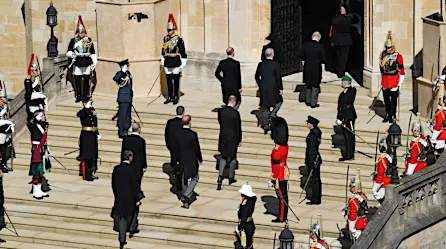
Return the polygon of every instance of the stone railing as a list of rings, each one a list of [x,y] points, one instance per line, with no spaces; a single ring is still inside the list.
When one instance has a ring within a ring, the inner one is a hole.
[[[411,176],[404,178],[399,185],[386,187],[386,198],[383,204],[378,210],[352,249],[394,249],[398,248],[402,241],[421,231],[425,230],[446,218],[446,153],[443,153],[437,161],[437,163]]]
[[[65,77],[68,65],[68,58],[64,55],[60,55],[55,58],[44,58],[43,60],[42,83],[44,87],[44,91],[48,98],[48,104],[55,102],[67,96],[71,87],[66,85],[64,77]],[[12,120],[15,124],[15,129],[17,134],[21,133],[22,130],[26,127],[27,117],[26,107],[24,98],[25,90],[23,90],[18,94],[16,95],[14,99],[10,101],[10,115]]]

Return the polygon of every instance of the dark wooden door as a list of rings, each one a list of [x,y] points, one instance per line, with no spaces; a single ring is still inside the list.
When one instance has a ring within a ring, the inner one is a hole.
[[[302,47],[302,28],[301,5],[299,0],[271,0],[271,32],[273,37],[279,37],[278,41],[283,52],[284,60],[281,66],[282,77],[283,76],[292,74],[303,71],[302,62],[299,57],[300,51]]]

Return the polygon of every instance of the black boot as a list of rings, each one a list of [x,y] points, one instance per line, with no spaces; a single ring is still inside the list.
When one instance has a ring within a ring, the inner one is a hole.
[[[389,116],[390,115],[386,114],[382,122],[383,123],[385,123],[389,121],[390,119],[389,120]]]
[[[7,240],[0,239],[0,243],[5,243],[6,241]]]
[[[164,104],[168,104],[172,102],[172,98],[169,96],[164,103]]]
[[[217,182],[217,191],[223,190],[222,189],[222,185],[223,177],[221,176],[219,176]]]
[[[179,97],[177,96],[175,96],[173,100],[173,105],[174,105],[178,104],[179,100]]]
[[[123,249],[124,247],[125,244],[126,246],[127,242],[121,242],[120,245],[120,249]]]

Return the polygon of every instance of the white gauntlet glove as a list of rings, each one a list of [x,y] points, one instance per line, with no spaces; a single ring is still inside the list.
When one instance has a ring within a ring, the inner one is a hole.
[[[97,135],[97,140],[100,140],[101,138],[101,136],[99,135]]]
[[[128,69],[127,65],[124,65],[121,70],[121,71],[125,73],[125,71],[126,73]]]

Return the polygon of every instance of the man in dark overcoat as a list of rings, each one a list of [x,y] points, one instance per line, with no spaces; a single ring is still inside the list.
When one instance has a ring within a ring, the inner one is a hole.
[[[131,125],[131,115],[133,96],[133,92],[132,85],[133,87],[132,76],[128,70],[129,64],[128,58],[118,63],[120,67],[120,71],[117,72],[113,79],[117,83],[119,87],[117,99],[118,105],[118,115],[117,113],[118,118],[117,122],[118,130],[118,134],[119,138],[122,138],[128,134],[128,130]]]
[[[222,154],[219,163],[219,174],[217,182],[218,185],[217,190],[221,190],[221,187],[223,179],[223,173],[225,168],[228,163],[229,165],[229,183],[230,185],[236,182],[235,177],[235,171],[237,163],[237,148],[241,145],[242,139],[241,120],[239,112],[233,108],[237,102],[236,96],[231,95],[228,100],[228,105],[218,110],[218,120],[220,125],[219,142],[218,150]]]
[[[180,191],[182,191],[182,182],[183,174],[180,169],[175,160],[173,155],[174,155],[173,151],[174,147],[174,137],[177,132],[181,130],[183,126],[182,119],[184,114],[185,108],[182,106],[178,106],[176,109],[176,116],[173,118],[168,120],[166,124],[165,131],[165,140],[166,146],[170,153],[170,163],[172,170],[170,177],[174,177],[175,179],[174,189],[176,190],[178,196],[181,195]]]
[[[319,43],[322,35],[318,32],[314,32],[312,35],[312,41],[304,43],[301,51],[300,58],[305,61],[304,65],[303,74],[303,81],[306,85],[306,105],[312,108],[319,107],[318,100],[318,96],[320,92],[320,85],[322,77],[322,64],[326,62],[326,59],[324,45]]]
[[[355,135],[351,132],[354,132],[355,128],[355,121],[357,117],[354,104],[356,95],[356,88],[351,86],[352,79],[348,76],[344,76],[342,79],[342,86],[344,90],[340,94],[338,100],[338,110],[336,124],[338,125],[342,125],[345,142],[345,149],[341,150],[342,157],[338,159],[340,161],[353,160],[355,151]]]
[[[79,157],[80,161],[80,171],[79,175],[82,176],[82,179],[88,181],[92,181],[98,178],[93,175],[97,170],[98,146],[98,141],[100,137],[98,130],[98,125],[97,114],[93,105],[93,99],[86,99],[83,103],[84,108],[80,110],[77,114],[77,116],[80,120],[82,126],[80,135],[79,140],[80,152]]]
[[[271,48],[267,48],[265,52],[266,57],[265,61],[259,63],[255,75],[255,79],[259,87],[260,93],[261,104],[263,120],[263,129],[265,130],[265,134],[270,130],[271,122],[272,118],[276,117],[279,110],[283,102],[282,93],[283,95],[283,88],[281,75],[280,68],[280,64],[273,60],[274,56],[274,52]]]
[[[307,121],[307,127],[310,131],[306,138],[306,145],[305,164],[310,172],[310,178],[309,183],[306,190],[307,194],[306,198],[309,200],[308,205],[317,205],[321,203],[321,198],[322,192],[320,174],[320,166],[322,162],[322,159],[319,152],[319,147],[321,140],[322,133],[318,126],[319,120],[311,116],[308,116]]]
[[[226,50],[227,58],[219,62],[219,64],[215,72],[216,78],[220,81],[222,90],[223,103],[227,104],[230,95],[233,95],[237,97],[237,103],[234,107],[235,110],[238,110],[241,102],[241,96],[242,88],[241,75],[240,62],[234,59],[235,53],[233,47],[228,47]]]
[[[191,130],[191,115],[185,115],[182,120],[183,124],[183,128],[175,134],[174,139],[174,156],[175,160],[178,164],[180,169],[183,173],[183,189],[182,195],[180,198],[183,203],[182,207],[188,209],[193,200],[196,196],[194,189],[198,183],[199,177],[199,165],[202,165],[203,161],[198,138],[197,133]]]
[[[138,183],[134,176],[134,171],[131,164],[133,157],[133,152],[128,150],[124,152],[122,163],[114,167],[112,175],[112,188],[114,195],[114,204],[112,209],[111,216],[114,220],[114,225],[113,230],[119,233],[120,248],[123,248],[126,243],[126,233],[130,231],[130,237],[140,231],[135,231],[131,230],[131,224],[137,217],[136,211],[137,207],[141,205],[141,201],[139,192]]]
[[[124,137],[122,143],[121,152],[121,156],[127,150],[133,151],[133,156],[132,167],[135,172],[135,177],[138,181],[138,185],[141,190],[141,183],[144,172],[146,172],[147,168],[146,142],[144,138],[140,136],[141,132],[141,127],[139,123],[133,123],[132,128],[132,134]]]

